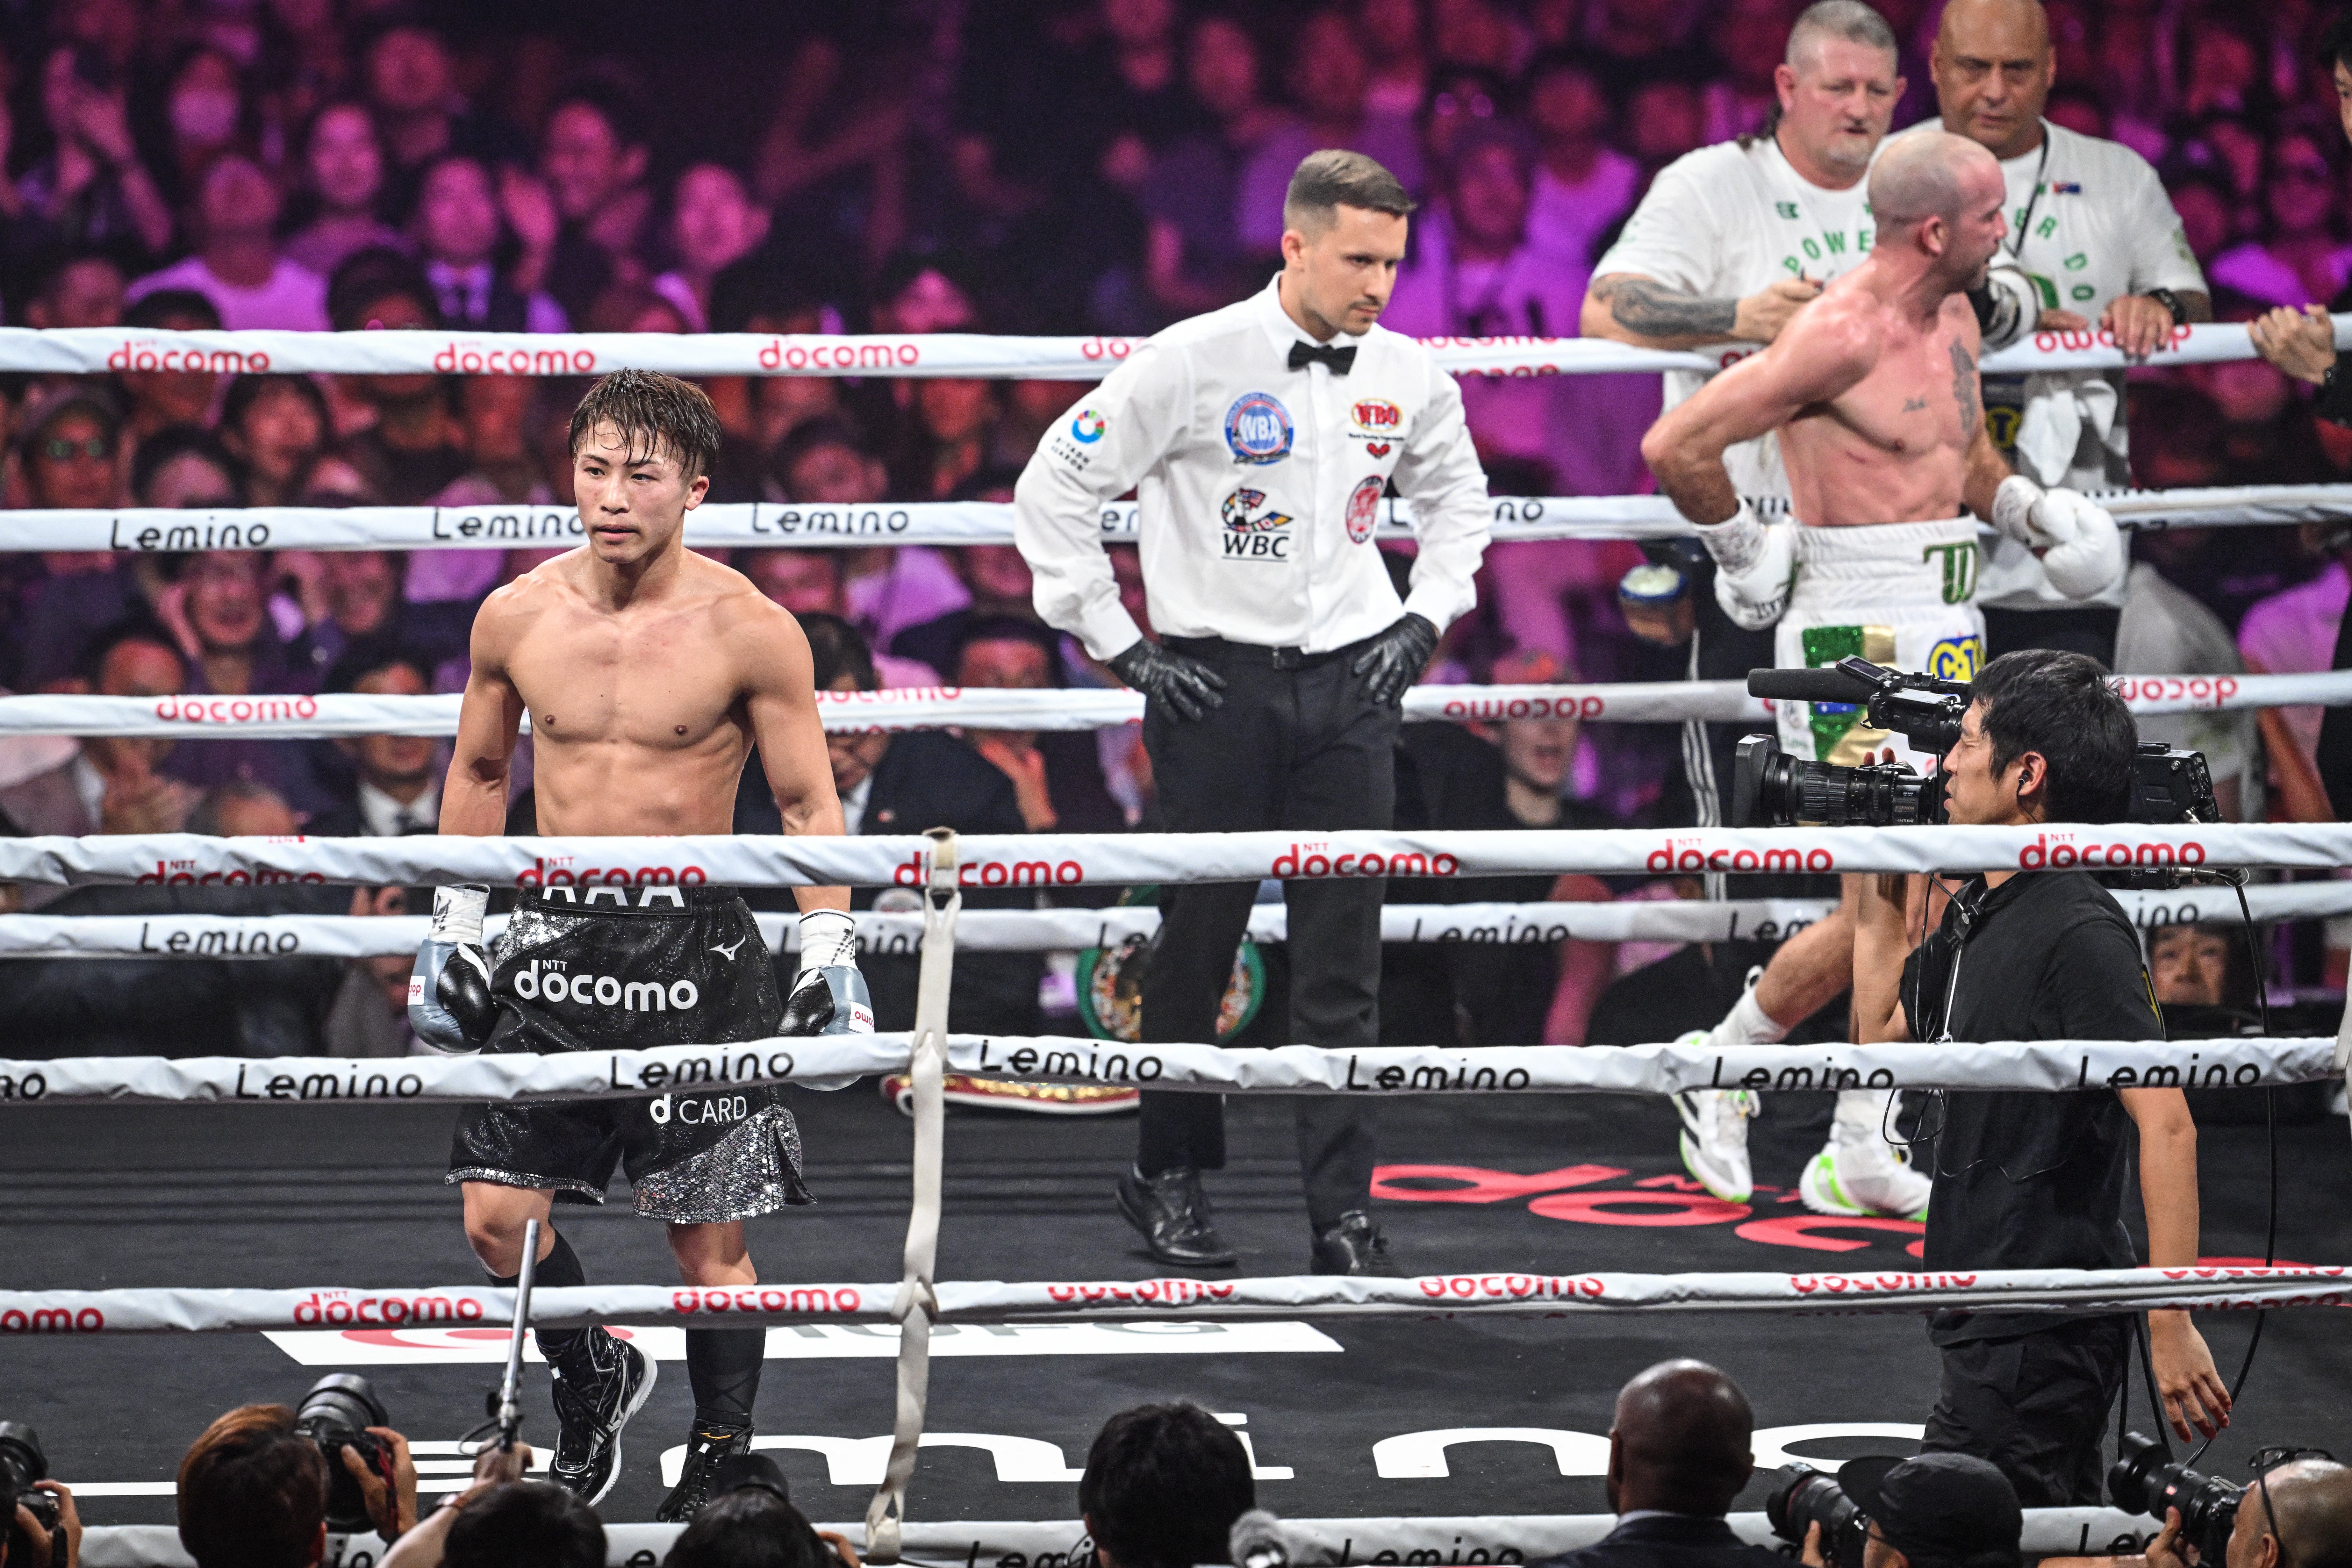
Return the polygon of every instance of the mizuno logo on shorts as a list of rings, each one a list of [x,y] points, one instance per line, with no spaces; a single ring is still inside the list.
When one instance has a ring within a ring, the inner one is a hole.
[[[583,1008],[618,1008],[631,1012],[661,1012],[691,1010],[698,1002],[698,988],[689,980],[681,980],[666,985],[657,982],[624,982],[615,976],[572,973],[552,970],[542,972],[541,961],[534,959],[512,975],[511,985],[516,995],[547,1004],[565,1004]]]
[[[749,938],[738,938],[734,943],[728,945],[712,944],[709,951],[721,955],[732,963],[737,953]]]

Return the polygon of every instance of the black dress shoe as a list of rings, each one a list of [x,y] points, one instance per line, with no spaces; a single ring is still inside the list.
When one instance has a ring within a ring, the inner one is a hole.
[[[1315,1235],[1310,1267],[1312,1274],[1398,1278],[1402,1272],[1389,1259],[1386,1238],[1365,1211],[1349,1211],[1333,1226]]]
[[[1142,1236],[1152,1258],[1168,1265],[1190,1268],[1231,1266],[1237,1255],[1214,1229],[1197,1171],[1188,1166],[1174,1167],[1150,1177],[1141,1177],[1131,1165],[1120,1177],[1116,1196],[1119,1212]]]

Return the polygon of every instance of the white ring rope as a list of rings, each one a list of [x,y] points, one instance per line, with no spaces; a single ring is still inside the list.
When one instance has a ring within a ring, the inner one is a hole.
[[[685,375],[942,376],[1096,381],[1147,340],[960,334],[852,335],[725,333],[467,333],[435,331],[166,331],[121,328],[0,329],[0,371],[89,374],[183,371],[219,374],[396,374],[587,375],[635,367]],[[1600,338],[1424,339],[1440,366],[1454,374],[1512,376],[1717,370],[1755,352],[1755,344],[1727,343],[1685,353],[1646,350]],[[2179,326],[2147,360],[2127,359],[2103,330],[2043,333],[1984,357],[1982,370],[2005,374],[2221,362],[2257,357],[2243,324]],[[2352,349],[2352,317],[2336,316],[2336,347]]]
[[[427,916],[0,915],[0,958],[134,958],[207,960],[405,957],[414,954],[430,927]],[[1529,945],[1564,942],[1678,942],[1780,941],[1832,913],[1835,900],[1794,899],[1713,901],[1629,900],[1602,902],[1391,904],[1381,908],[1381,942],[1410,944]],[[1012,952],[1108,948],[1157,932],[1160,912],[1149,905],[1109,908],[962,911],[955,934],[958,951]],[[2116,890],[2114,895],[2139,928],[2239,919],[2234,891],[2210,886],[2167,891]],[[2252,885],[2245,892],[2257,922],[2352,915],[2352,881]],[[856,915],[862,955],[911,954],[920,950],[921,916],[867,911]],[[1262,945],[1286,942],[1286,907],[1277,902],[1253,905],[1245,935]],[[761,910],[753,916],[772,953],[797,951],[797,915]],[[495,941],[508,917],[490,915],[485,935]]]
[[[947,1036],[943,1070],[1004,1079],[1225,1093],[1370,1095],[1613,1093],[1670,1094],[1695,1089],[1991,1089],[2046,1092],[2129,1087],[2269,1088],[2341,1078],[2333,1037],[1712,1047],[1699,1041],[1622,1047],[1383,1047],[1340,1052],[1299,1044],[1244,1051],[1201,1044],[1132,1045],[1078,1037]],[[315,1104],[640,1099],[794,1083],[834,1089],[858,1076],[908,1071],[911,1035],[877,1033],[653,1047],[642,1050],[354,1058],[95,1057],[0,1061],[0,1107],[62,1104],[158,1103]],[[592,1002],[574,1003],[568,993],[545,1004],[557,1018],[569,1007],[625,1009],[630,1000],[619,982],[604,977]],[[636,998],[640,1010],[655,1010],[650,984]]]
[[[469,506],[0,510],[0,552],[68,551],[149,553],[216,550],[457,550],[571,547],[586,538],[575,508],[520,503]],[[688,514],[683,542],[699,550],[746,547],[851,548],[1013,542],[1013,508],[1009,503],[966,501],[828,505],[768,502],[711,503]],[[2292,524],[2352,516],[2352,483],[2111,490],[2094,497],[2126,528]],[[1692,536],[1697,532],[1662,495],[1492,499],[1491,531],[1496,542],[1567,539],[1656,539]],[[1129,542],[1139,537],[1138,507],[1118,501],[1101,510],[1104,538]],[[1378,536],[1391,541],[1412,538],[1411,502],[1393,498],[1382,503]],[[1785,511],[1785,504],[1766,501],[1764,510]]]
[[[1617,1515],[1438,1516],[1284,1519],[1281,1527],[1300,1562],[1518,1565],[1594,1544],[1618,1527]],[[919,1568],[963,1568],[1015,1558],[1041,1568],[1075,1568],[1069,1553],[1087,1534],[1083,1520],[908,1522],[900,1543],[901,1561]],[[2110,1509],[2024,1509],[2021,1550],[2025,1557],[2139,1550],[2157,1530],[2156,1521]],[[80,1562],[88,1568],[195,1568],[173,1526],[89,1526],[83,1531]],[[641,1568],[664,1557],[685,1524],[604,1524],[608,1568]],[[1764,1512],[1731,1512],[1725,1521],[1744,1542],[1771,1547],[1780,1544]],[[327,1563],[351,1563],[380,1550],[372,1535],[347,1537],[330,1532]],[[817,1524],[865,1545],[863,1521]]]
[[[296,739],[384,733],[441,737],[456,735],[463,697],[457,693],[416,696],[330,693],[143,698],[56,694],[0,697],[0,735],[98,735],[182,738]],[[1409,721],[1482,722],[1561,718],[1597,721],[1676,722],[1688,720],[1769,723],[1774,705],[1748,695],[1740,680],[1673,682],[1415,687],[1402,697],[1402,715]],[[1140,723],[1146,708],[1142,695],[1121,688],[1040,689],[936,687],[816,693],[820,715],[830,733],[878,733],[951,727],[1053,731],[1092,731]],[[2352,706],[2352,670],[2271,675],[2119,676],[2110,679],[2135,713],[2148,716],[2199,711],[2238,711],[2294,705]]]
[[[1791,1274],[1744,1272],[1541,1274],[1520,1269],[1391,1279],[1328,1276],[1011,1282],[948,1280],[935,1286],[940,1323],[1098,1321],[1142,1317],[1222,1320],[1278,1315],[1547,1317],[1586,1312],[1725,1310],[1871,1313],[1994,1310],[2242,1310],[2352,1304],[2345,1265],[2181,1268],[2050,1269]],[[505,1321],[511,1314],[511,1292],[473,1285],[399,1289],[130,1289],[0,1292],[0,1335],[269,1331],[347,1328],[436,1328]],[[768,1326],[887,1320],[902,1287],[889,1282],[687,1286],[619,1285],[541,1289],[532,1295],[534,1326],[554,1328],[596,1325]]]
[[[2332,870],[2352,862],[2352,824],[2242,824],[1470,831],[1074,835],[966,836],[958,876],[965,889],[1407,876],[1454,879],[1538,874],[1822,873],[2263,867]],[[919,836],[816,837],[711,835],[667,837],[220,837],[185,833],[156,836],[37,837],[0,839],[0,881],[189,887],[341,883],[382,887],[467,881],[499,886],[576,888],[583,900],[658,900],[668,885],[921,887],[929,842]]]

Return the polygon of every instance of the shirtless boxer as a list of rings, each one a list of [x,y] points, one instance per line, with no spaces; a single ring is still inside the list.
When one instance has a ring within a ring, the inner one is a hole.
[[[1794,316],[1770,346],[1722,374],[1660,419],[1643,440],[1644,458],[1717,563],[1716,595],[1727,616],[1751,628],[1775,623],[1777,664],[1820,667],[1849,655],[1966,679],[1982,655],[1983,621],[1973,601],[1977,525],[1965,508],[2039,553],[2053,585],[2104,584],[2122,569],[2122,541],[2111,517],[2070,489],[2047,489],[2012,472],[1986,429],[1977,372],[1979,328],[1965,293],[1979,286],[2006,231],[2002,173],[1982,146],[1944,132],[1923,132],[1888,142],[1871,171],[1868,196],[1878,226],[1871,257]],[[1863,1123],[1843,1096],[1831,1146],[1808,1163],[1799,1187],[1810,1206],[1832,1214],[1923,1210],[1925,1181],[1883,1153],[1883,1128]],[[1730,445],[1778,430],[1796,521],[1764,524],[1736,491],[1722,458]],[[1885,736],[1860,726],[1856,715],[1786,703],[1778,713],[1782,743],[1793,752],[1833,762],[1857,762]],[[1759,985],[1720,1027],[1749,1039],[1780,1027],[1756,1006]]]
[[[704,497],[721,432],[702,391],[667,375],[630,370],[605,376],[583,398],[570,425],[576,498],[590,540],[490,595],[472,627],[470,673],[439,821],[443,834],[495,835],[506,830],[511,755],[523,712],[533,719],[537,832],[550,836],[728,834],[745,758],[755,742],[788,835],[843,833],[805,639],[794,619],[734,571],[682,547],[683,519]],[[562,886],[528,889],[493,952],[482,949],[483,887],[443,888],[410,990],[410,1014],[421,1039],[446,1048],[543,1052],[728,1041],[871,1028],[845,888],[799,889],[801,971],[785,1002],[751,913],[732,891],[703,885]],[[581,1262],[548,1221],[553,1203],[600,1203],[616,1163],[633,1185],[639,1215],[664,1222],[683,1281],[705,1286],[753,1283],[741,1221],[812,1200],[802,1180],[799,1134],[777,1089],[736,1089],[647,1100],[481,1105],[460,1114],[447,1180],[463,1184],[467,1237],[494,1281],[514,1282],[527,1219],[543,1221],[536,1284],[583,1285]],[[656,1366],[636,1348],[599,1329],[537,1332],[551,1371],[560,1430],[551,1477],[593,1504],[617,1478],[620,1431],[651,1392]],[[656,1517],[682,1520],[700,1507],[718,1461],[748,1449],[765,1331],[688,1329],[686,1357],[696,1415],[683,1473]]]

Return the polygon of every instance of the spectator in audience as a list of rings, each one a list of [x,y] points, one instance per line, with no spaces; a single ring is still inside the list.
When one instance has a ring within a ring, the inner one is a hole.
[[[1680,77],[1662,76],[1641,82],[1627,96],[1622,121],[1630,128],[1625,149],[1652,174],[1704,144],[1706,125],[1704,101],[1696,82]]]
[[[2164,576],[2152,563],[2142,559],[2131,566],[2116,643],[2116,671],[2124,674],[2192,675],[2237,675],[2246,668],[2228,626],[2210,607]],[[2246,711],[2137,716],[2139,739],[2201,752],[2206,757],[2220,808],[2226,821],[2258,820],[2262,780],[2255,769],[2258,714]]]
[[[118,372],[115,379],[128,403],[127,429],[133,443],[172,426],[208,424],[220,375],[211,370],[144,370]],[[191,289],[157,289],[133,300],[124,310],[123,325],[142,331],[218,331],[224,324],[211,300]]]
[[[677,309],[691,333],[710,331],[711,292],[715,279],[726,268],[757,250],[766,238],[771,214],[753,201],[742,176],[722,163],[705,162],[688,165],[673,184],[668,237],[675,266],[654,279],[650,287]]]
[[[2352,532],[2340,525],[2306,525],[2304,538],[2314,547],[2328,544],[2326,566],[2311,580],[2263,599],[2246,610],[2238,630],[2238,647],[2250,674],[2311,673],[2333,668],[2347,601],[2352,599]],[[2290,821],[2322,822],[2335,819],[2317,767],[2317,748],[2326,709],[2315,703],[2261,709],[2258,718],[2278,797],[2273,815]]]
[[[791,200],[798,208],[829,215],[831,220],[784,237],[796,264],[832,268],[814,276],[853,278],[901,243],[906,228],[907,145],[916,116],[894,73],[861,71],[834,38],[820,32],[803,40],[785,67],[773,118],[760,142],[751,182],[757,199],[772,209]]]
[[[129,123],[126,86],[117,65],[86,44],[52,48],[44,60],[39,98],[52,145],[14,184],[16,209],[4,215],[45,243],[120,248],[133,256],[157,257],[168,249],[173,230],[170,208],[141,159]]]
[[[40,508],[104,509],[119,500],[119,423],[110,405],[78,383],[65,383],[29,410],[16,445],[14,504]],[[46,552],[40,557],[44,574],[24,591],[20,680],[26,689],[40,689],[66,673],[90,628],[109,625],[127,614],[133,587],[111,552]]]
[[[234,152],[215,158],[204,170],[196,186],[193,228],[199,247],[194,255],[133,282],[129,292],[132,300],[165,289],[188,289],[210,300],[227,330],[324,331],[328,325],[324,281],[316,274],[278,254],[275,235],[282,204],[275,183],[254,160]]]
[[[171,628],[190,662],[189,692],[236,696],[306,692],[314,689],[315,678],[294,660],[271,618],[268,600],[269,554],[257,552],[207,552],[188,557],[177,579],[158,596],[157,616]],[[173,775],[202,789],[236,781],[265,784],[305,813],[325,805],[298,754],[271,741],[207,737],[202,743],[179,749],[170,761]]]
[[[595,298],[580,324],[583,331],[593,332],[654,332],[676,334],[686,331],[686,322],[677,307],[652,289],[648,282],[634,279],[612,283]]]
[[[436,159],[451,153],[470,153],[488,161],[517,153],[520,148],[486,119],[470,114],[457,89],[447,42],[438,31],[396,12],[360,49],[362,89],[373,113],[386,156],[384,215],[398,223],[411,212],[425,172]]]
[[[1778,105],[1774,75],[1794,8],[1784,0],[1729,0],[1713,9],[1710,43],[1723,73],[1706,86],[1704,92],[1706,120],[1702,138],[1705,144],[1760,133]],[[1611,211],[1621,214],[1631,207],[1631,195]]]
[[[396,552],[336,551],[317,555],[317,613],[295,648],[296,662],[306,665],[311,679],[323,679],[339,660],[354,650],[392,646],[413,650],[423,662],[417,667],[427,674],[442,661],[461,656],[467,647],[474,605],[470,601],[408,602],[402,594],[406,561]]]
[[[108,327],[121,323],[127,285],[120,265],[107,252],[92,249],[62,251],[45,267],[25,308],[26,324],[43,329]]]
[[[63,763],[0,790],[0,815],[28,835],[157,834],[181,831],[198,798],[196,788],[157,771],[174,747],[173,739],[95,735],[83,740],[77,753]],[[105,696],[151,698],[175,695],[186,689],[186,662],[168,633],[152,624],[126,621],[100,633],[82,652],[70,688],[76,691]],[[63,886],[33,883],[23,888],[23,909],[37,910],[68,895]]]
[[[2161,1007],[2247,1005],[2252,1002],[2251,976],[2245,973],[2242,935],[2234,924],[2176,922],[2156,927],[2147,937],[2149,982],[2153,995]]]
[[[1078,1490],[1078,1503],[1087,1531],[1106,1568],[1188,1568],[1230,1557],[1229,1536],[1234,1521],[1256,1505],[1252,1460],[1234,1434],[1209,1412],[1191,1403],[1140,1405],[1111,1416],[1091,1445]]]
[[[1339,148],[1369,155],[1394,174],[1410,192],[1424,192],[1423,160],[1413,118],[1367,112],[1368,65],[1355,23],[1342,10],[1314,11],[1292,32],[1287,75],[1291,94],[1305,118],[1275,129],[1260,142],[1243,167],[1234,208],[1239,237],[1250,255],[1268,259],[1279,252],[1283,200],[1291,174],[1307,153],[1320,148]]]
[[[571,326],[562,309],[546,293],[519,289],[499,270],[497,262],[508,237],[489,171],[477,157],[451,153],[430,162],[421,178],[414,222],[416,247],[446,326],[467,331],[506,332],[563,332]]]
[[[1526,226],[1529,247],[1588,277],[1599,237],[1631,209],[1643,180],[1640,165],[1602,140],[1613,118],[1608,94],[1593,65],[1580,57],[1558,53],[1539,58],[1530,69],[1527,116],[1540,148],[1529,195]],[[1711,141],[1754,130],[1765,107],[1775,103],[1771,71],[1785,28],[1778,4],[1766,0],[1760,8],[1771,30],[1759,51],[1762,71],[1760,100],[1735,129],[1707,137]],[[1745,18],[1760,10],[1753,1],[1727,8],[1727,15]],[[1759,60],[1748,58],[1734,68],[1753,74]],[[1565,324],[1554,331],[1567,336]]]
[[[163,175],[170,190],[181,198],[193,190],[210,163],[240,142],[247,107],[237,66],[215,47],[199,45],[184,49],[171,72],[165,90],[164,126],[167,137]]]
[[[1031,832],[1116,832],[1126,826],[1126,816],[1106,788],[1095,739],[1091,732],[971,730],[966,733],[974,748],[1013,783],[1024,820]],[[953,685],[971,689],[1046,690],[1061,686],[1056,634],[1029,617],[982,616],[968,623],[956,647],[951,672]]]
[[[327,405],[315,382],[304,376],[246,374],[233,380],[224,400],[219,433],[223,447],[238,460],[241,485],[250,506],[268,507],[293,504],[299,487],[324,447],[332,425]]]
[[[517,279],[522,287],[543,287],[573,320],[583,321],[599,295],[614,280],[640,280],[646,273],[640,259],[656,203],[645,181],[649,155],[642,130],[648,119],[635,87],[608,72],[579,79],[559,93],[548,118],[541,149],[540,167],[561,222],[543,279]]]
[[[980,472],[987,460],[992,433],[999,416],[997,382],[979,378],[933,377],[913,383],[911,414],[893,489],[897,496],[916,500],[947,500]]]
[[[1008,544],[961,546],[950,552],[953,567],[970,597],[970,603],[938,618],[901,632],[891,643],[892,654],[921,662],[944,673],[953,670],[960,649],[973,626],[985,620],[1012,619],[1040,626],[1034,605],[1034,575],[1016,547]],[[1010,478],[1005,479],[1003,495],[966,498],[1010,500]],[[1057,658],[1054,662],[1058,674],[1066,661]]]
[[[1262,58],[1258,40],[1243,20],[1229,14],[1210,14],[1192,22],[1185,53],[1186,78],[1192,96],[1214,124],[1180,135],[1157,155],[1138,197],[1146,219],[1145,280],[1152,301],[1169,321],[1219,308],[1246,294],[1257,282],[1236,226],[1236,200],[1242,170],[1258,145],[1286,119],[1262,97]],[[1400,10],[1417,20],[1413,0],[1374,0],[1366,8],[1367,20]],[[1066,384],[1058,384],[1055,415],[1067,405]]]
[[[348,376],[344,384],[374,412],[374,425],[346,440],[343,449],[388,505],[421,505],[467,471],[468,464],[462,433],[449,408],[449,390],[443,377],[429,373]],[[336,275],[330,292],[330,308],[336,330],[428,330],[441,327],[437,300],[430,284],[411,261],[393,251],[370,250],[352,256]]]
[[[196,426],[178,426],[155,432],[141,445],[133,458],[130,475],[132,501],[139,506],[174,510],[238,507],[245,502],[236,477],[236,466],[226,447],[211,430]]]
[[[247,1405],[229,1411],[215,1421],[189,1447],[178,1468],[176,1497],[180,1543],[199,1568],[310,1568],[325,1560],[329,1476],[316,1442],[295,1430],[295,1412],[283,1405]],[[396,1540],[416,1524],[416,1475],[406,1438],[389,1427],[367,1429],[391,1449],[394,1481],[388,1487],[348,1444],[341,1451],[341,1464],[358,1480],[372,1520],[385,1541]]]
[[[843,1535],[815,1530],[792,1503],[785,1479],[774,1460],[762,1454],[747,1454],[724,1460],[714,1480],[711,1499],[673,1542],[660,1568],[859,1568],[857,1555]]]
[[[939,552],[925,547],[883,547],[848,551],[845,563],[848,616],[873,643],[887,647],[899,632],[961,607],[970,597]],[[845,420],[804,421],[780,443],[770,468],[783,500],[804,506],[860,507],[880,501],[887,492],[887,468],[865,449],[856,430]]]
[[[2183,236],[2198,261],[2209,269],[2230,243],[2235,217],[2235,205],[2226,180],[2208,169],[2182,167],[2168,171],[2163,180],[2182,226]]]
[[[384,153],[373,119],[364,104],[341,100],[325,105],[313,115],[303,144],[299,200],[306,218],[282,248],[287,258],[321,278],[331,278],[346,259],[363,249],[400,245],[400,234],[383,222],[378,208],[384,184]]]
[[[964,741],[944,730],[899,733],[828,734],[831,765],[849,835],[892,835],[946,826],[960,833],[1021,833],[1026,826],[1013,784]],[[951,1028],[1012,1034],[1036,1032],[1042,957],[1034,952],[972,952],[960,955],[949,1007]],[[877,690],[880,683],[866,644],[849,623],[826,615],[809,615],[801,619],[811,646],[816,690],[844,692]],[[918,966],[914,956],[867,952],[860,961],[874,998],[877,1029],[912,1027]],[[782,831],[777,809],[754,756],[745,766],[732,823],[737,833],[771,834]],[[1028,889],[975,889],[966,891],[966,908],[1032,908],[1035,894]],[[790,908],[787,889],[750,892],[755,907]],[[875,892],[853,889],[854,907],[872,908]]]
[[[819,616],[846,618],[847,606],[844,552],[824,548],[779,548],[739,552],[738,566],[762,594],[798,617]],[[918,688],[945,684],[938,668],[920,659],[877,652],[872,657],[882,688]]]
[[[1712,1366],[1690,1359],[1657,1363],[1630,1381],[1617,1397],[1611,1431],[1606,1488],[1610,1506],[1620,1517],[1618,1527],[1598,1543],[1534,1563],[1533,1568],[1783,1568],[1786,1560],[1767,1548],[1746,1544],[1723,1518],[1755,1468],[1750,1446],[1754,1420],[1747,1397],[1731,1379]]]
[[[2338,214],[2340,136],[2294,129],[2272,139],[2262,189],[2267,225],[2264,237],[2227,249],[2213,262],[2213,281],[2268,305],[2298,308],[2312,300],[2334,300],[2352,275],[2352,245],[2347,245]]]

